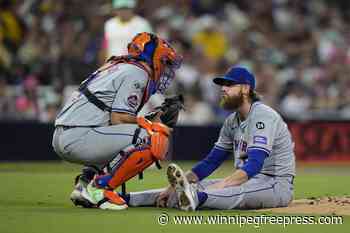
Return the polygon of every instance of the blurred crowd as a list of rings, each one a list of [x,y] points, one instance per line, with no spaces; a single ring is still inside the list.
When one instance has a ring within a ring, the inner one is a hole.
[[[279,111],[285,118],[302,120],[315,119],[350,119],[350,80],[347,76],[350,72],[350,44],[349,5],[348,1],[305,0],[267,0],[255,1],[233,0],[229,1],[221,0],[139,0],[134,12],[149,21],[153,32],[171,41],[184,57],[184,61],[168,94],[179,92],[185,95],[187,110],[180,115],[180,124],[201,125],[217,123],[221,121],[229,114],[218,107],[221,90],[210,81],[217,75],[224,74],[229,67],[235,65],[242,65],[253,71],[257,80],[257,90],[265,102]],[[82,0],[0,0],[0,118],[14,120],[36,120],[44,122],[52,122],[61,106],[72,90],[104,61],[105,55],[101,53],[104,42],[104,24],[112,15],[112,5],[110,0],[96,0],[87,2]]]

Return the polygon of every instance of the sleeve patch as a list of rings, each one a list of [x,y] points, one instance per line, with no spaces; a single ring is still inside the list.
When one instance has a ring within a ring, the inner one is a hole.
[[[259,129],[264,129],[265,128],[265,124],[262,122],[257,122],[256,124],[256,128]]]
[[[253,139],[253,143],[256,144],[260,144],[267,145],[267,137],[263,136],[254,136]]]
[[[135,94],[130,95],[127,99],[127,103],[132,109],[136,109],[136,108],[138,105],[138,99],[139,99],[137,95]]]
[[[137,80],[133,82],[133,88],[136,90],[141,90],[141,92],[143,92],[145,87],[144,88],[144,84]]]

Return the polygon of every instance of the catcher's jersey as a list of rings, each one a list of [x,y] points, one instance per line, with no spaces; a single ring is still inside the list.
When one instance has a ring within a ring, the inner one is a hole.
[[[147,72],[133,64],[129,64],[121,63],[101,72],[89,83],[88,88],[97,98],[112,108],[112,112],[122,112],[136,115],[139,110],[147,100],[149,96],[145,96],[144,93],[147,90],[148,76]],[[105,126],[109,125],[110,117],[110,113],[106,111],[102,111],[92,103],[90,103],[86,97],[77,90],[72,95],[58,115],[55,122],[55,125],[73,126]]]
[[[280,176],[287,175],[295,175],[295,165],[294,144],[292,140],[291,135],[286,124],[278,113],[268,106],[258,101],[252,104],[249,114],[245,121],[241,122],[238,114],[234,113],[227,118],[220,132],[219,138],[215,145],[216,147],[233,152],[235,161],[234,161],[236,169],[242,167],[245,162],[247,162],[247,152],[251,149],[255,149],[262,150],[268,153],[269,155],[264,161],[261,173]]]

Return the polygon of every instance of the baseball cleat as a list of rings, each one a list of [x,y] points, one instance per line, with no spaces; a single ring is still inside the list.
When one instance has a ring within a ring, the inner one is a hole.
[[[70,198],[74,205],[77,206],[81,206],[85,208],[90,208],[94,207],[94,204],[89,201],[90,200],[85,199],[82,195],[83,190],[87,190],[86,189],[82,183],[78,182],[75,187],[71,194],[70,193]]]
[[[189,183],[181,168],[177,165],[173,163],[168,165],[167,174],[169,184],[176,190],[176,195],[177,193],[179,207],[181,210],[188,211],[194,211],[198,205],[198,200],[197,193],[193,186]]]
[[[94,182],[95,181],[91,181],[88,185],[86,189],[83,189],[82,194],[83,198],[87,199],[89,202],[93,204],[98,208],[106,210],[122,210],[128,208],[128,206],[122,197],[121,197],[115,192],[111,190],[108,190],[95,187]]]

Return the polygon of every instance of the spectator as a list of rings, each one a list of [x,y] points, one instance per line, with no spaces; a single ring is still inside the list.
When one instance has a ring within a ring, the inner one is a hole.
[[[40,112],[38,101],[38,82],[36,77],[34,76],[29,76],[24,80],[21,93],[20,94],[16,99],[15,105],[18,116],[19,119],[30,120],[39,120]]]
[[[222,57],[223,58],[225,54],[228,50],[228,43],[225,34],[218,29],[218,24],[213,16],[205,16],[201,18],[202,31],[201,29],[193,38],[193,44],[203,51],[203,55],[218,62]]]
[[[145,19],[135,13],[135,8],[138,0],[112,0],[113,15],[115,15],[104,23],[104,42],[102,54],[103,54],[105,59],[111,56],[127,55],[127,44],[137,33],[144,32],[151,32],[152,30],[149,22]]]
[[[6,80],[2,77],[0,75],[0,119],[3,120],[7,120],[11,119],[15,117],[14,100],[14,98],[12,98],[9,87],[7,84]]]
[[[199,94],[195,92],[191,92],[185,96],[186,102],[186,110],[181,112],[180,113],[178,123],[180,125],[209,125],[213,123],[215,118],[214,112],[209,104],[203,101]]]
[[[301,118],[305,117],[305,111],[306,113],[308,108],[309,109],[311,105],[311,98],[304,93],[303,89],[299,86],[294,86],[284,98],[281,103],[280,108],[283,114],[284,114],[290,118],[295,119]]]
[[[298,111],[304,117],[340,118],[350,119],[346,76],[350,71],[348,67],[350,63],[350,28],[347,24],[350,5],[322,0],[298,1],[286,0],[280,1],[272,0],[247,2],[243,1],[214,0],[176,1],[154,0],[140,1],[137,7],[137,0],[95,0],[88,3],[81,0],[71,1],[65,0],[17,1],[5,0],[0,2],[0,68],[1,78],[5,79],[9,98],[17,98],[18,118],[27,118],[22,115],[31,115],[31,119],[50,121],[52,115],[61,102],[52,99],[62,99],[63,91],[53,91],[57,98],[49,98],[45,91],[54,85],[59,85],[61,90],[76,86],[108,56],[124,54],[121,48],[125,48],[128,38],[141,31],[151,31],[151,25],[155,26],[154,31],[171,41],[184,56],[184,64],[177,74],[178,78],[172,85],[171,90],[180,90],[186,95],[190,95],[190,102],[194,100],[211,105],[215,115],[214,121],[224,120],[226,112],[216,108],[220,92],[210,85],[212,74],[226,72],[219,67],[226,63],[248,67],[257,74],[257,89],[267,103],[282,112]],[[20,94],[10,91],[21,86],[26,77],[35,76],[38,83],[36,98],[38,107],[28,107],[27,94]],[[203,95],[193,98],[192,88],[199,88]],[[151,100],[151,108],[161,102],[162,98],[158,96]],[[302,86],[298,91],[291,87],[295,84]],[[109,17],[111,5],[113,9],[113,17]],[[39,112],[32,114],[24,114],[29,108],[31,112]],[[2,94],[0,102],[6,102],[5,98]]]

